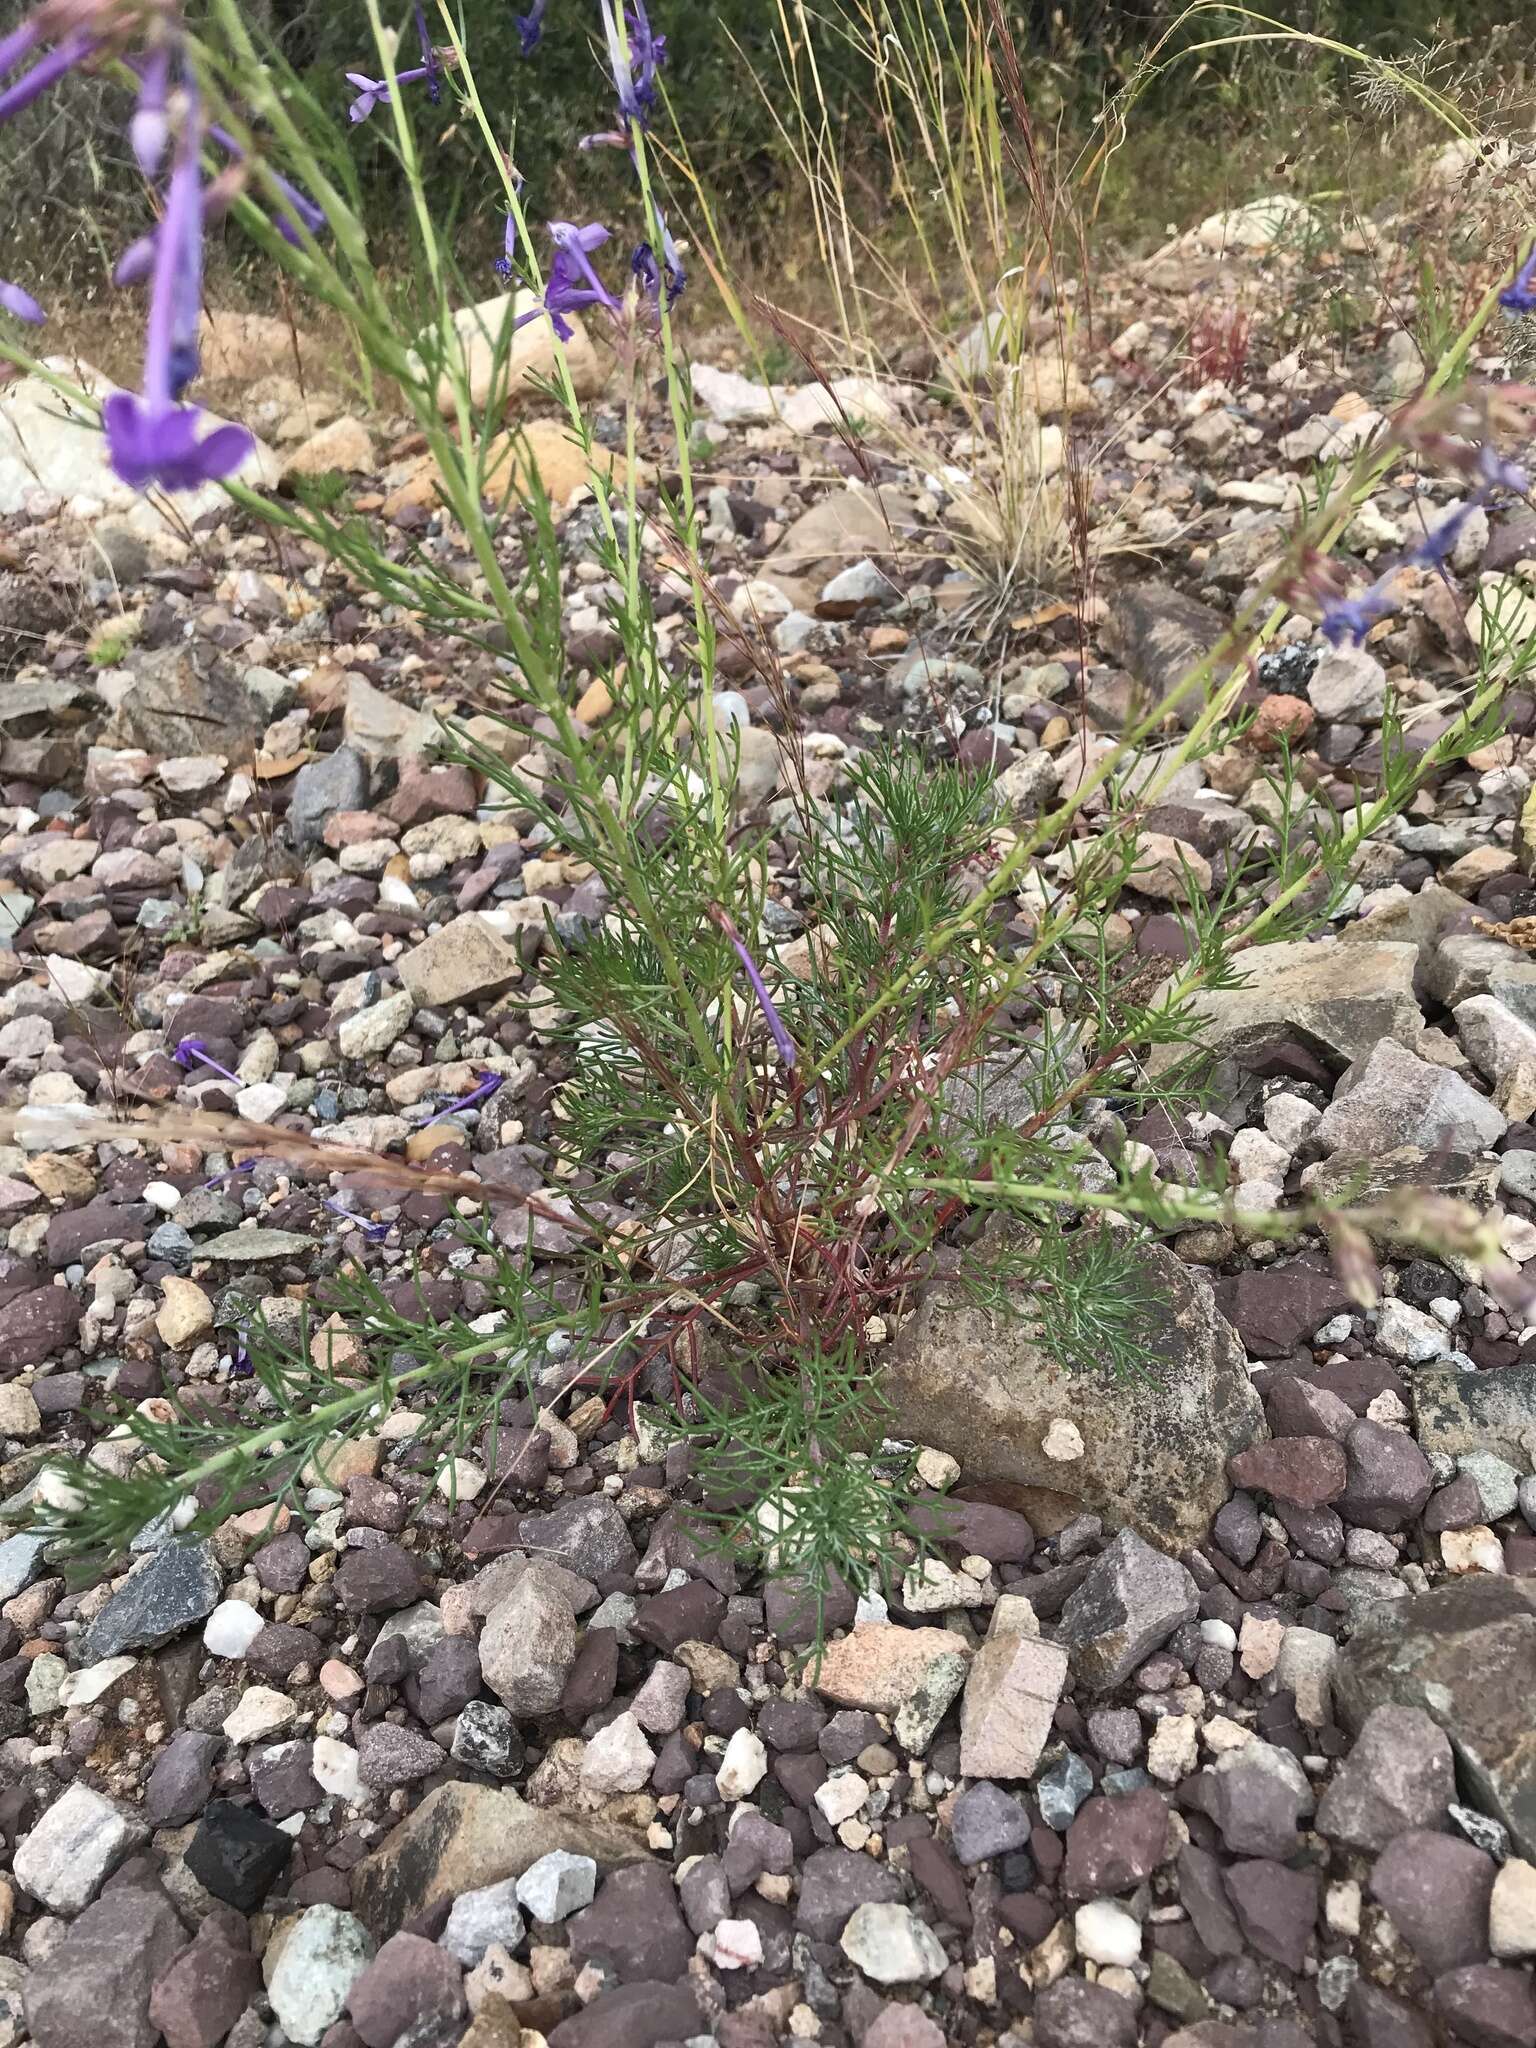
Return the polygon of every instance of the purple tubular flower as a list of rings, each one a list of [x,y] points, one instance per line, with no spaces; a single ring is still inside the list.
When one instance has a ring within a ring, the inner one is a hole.
[[[645,129],[658,102],[655,74],[666,59],[666,38],[653,34],[643,0],[633,0],[633,5],[623,10],[622,23],[615,0],[599,0],[610,71],[616,91],[621,122],[626,129],[634,123]]]
[[[15,84],[0,94],[0,122],[5,121],[37,99],[70,70],[93,54],[100,45],[98,39],[78,31],[62,39],[48,52]],[[8,63],[0,62],[0,71],[11,68],[17,59],[13,56]],[[16,43],[13,36],[7,42]]]
[[[389,1226],[381,1222],[372,1222],[358,1216],[337,1197],[325,1198],[323,1206],[355,1225],[370,1242],[377,1242],[387,1235]]]
[[[195,1063],[206,1066],[239,1088],[245,1086],[239,1076],[210,1057],[207,1052],[205,1042],[197,1036],[187,1036],[178,1041],[173,1054],[175,1062],[187,1070]]]
[[[0,279],[0,306],[14,318],[30,325],[42,325],[47,317],[42,307],[24,288],[12,282]]]
[[[567,341],[575,331],[563,315],[597,303],[617,312],[620,304],[601,282],[589,260],[590,253],[609,239],[608,229],[596,223],[580,227],[567,222],[549,222],[548,230],[557,250],[546,283],[543,305],[560,340]],[[537,309],[519,316],[517,327],[540,316]]]
[[[35,49],[42,37],[42,28],[36,15],[0,40],[0,78],[10,72]]]
[[[179,404],[181,393],[197,370],[202,268],[201,128],[195,94],[187,84],[163,219],[156,236],[141,393],[112,392],[103,403],[102,414],[112,468],[123,481],[139,491],[154,483],[168,490],[188,489],[226,477],[248,458],[254,442],[244,427],[225,424],[199,440],[200,410]]]
[[[548,0],[534,0],[529,13],[521,16],[513,15],[513,22],[519,34],[521,56],[527,58],[531,56],[541,40],[543,29],[543,19],[547,10]]]
[[[453,1101],[424,1121],[420,1128],[426,1128],[477,1105],[492,1095],[502,1084],[503,1076],[489,1072],[483,1074],[474,1088],[461,1097]]]
[[[740,959],[782,1061],[787,1068],[794,1068],[797,1058],[796,1048],[768,992],[758,969],[732,921],[723,910],[716,909],[713,915]]]
[[[241,1330],[236,1332],[236,1340],[230,1361],[231,1376],[235,1378],[249,1378],[254,1376],[255,1367],[249,1351],[245,1332]]]
[[[1536,311],[1536,243],[1510,285],[1500,293],[1499,302],[1504,311],[1520,317]]]
[[[1523,469],[1501,457],[1492,445],[1484,443],[1477,452],[1476,472],[1482,480],[1466,500],[1433,526],[1403,558],[1382,574],[1355,599],[1334,599],[1324,606],[1319,623],[1322,634],[1335,646],[1363,639],[1373,626],[1398,608],[1391,589],[1399,573],[1406,567],[1431,568],[1443,576],[1458,539],[1474,512],[1486,504],[1495,489],[1503,488],[1524,496],[1530,483]]]
[[[377,105],[391,101],[391,88],[388,81],[374,80],[359,72],[349,72],[344,74],[348,82],[358,88],[358,97],[348,106],[349,119],[355,124],[367,119]],[[395,83],[403,85],[436,76],[437,67],[434,55],[434,64],[421,66],[397,73]]]

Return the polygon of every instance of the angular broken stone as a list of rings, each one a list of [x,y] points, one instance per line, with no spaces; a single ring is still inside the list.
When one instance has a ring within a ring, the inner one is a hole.
[[[129,1576],[84,1633],[84,1645],[91,1660],[100,1661],[131,1650],[156,1647],[210,1616],[223,1590],[223,1576],[210,1544],[168,1544]]]
[[[1475,1792],[1478,1803],[1505,1825],[1519,1853],[1530,1860],[1536,1852],[1536,1757],[1530,1739],[1531,1701],[1536,1695],[1536,1584],[1529,1579],[1474,1576],[1405,1600],[1379,1605],[1364,1621],[1339,1656],[1335,1677],[1339,1708],[1348,1725],[1359,1727],[1375,1707],[1391,1703],[1422,1709],[1445,1731],[1460,1764],[1463,1782]]]
[[[1349,946],[1327,941],[1289,941],[1263,947],[1248,957],[1252,978],[1241,988],[1201,991],[1191,1000],[1201,1022],[1200,1043],[1204,1049],[1222,1059],[1256,1052],[1288,1035],[1312,1041],[1335,1066],[1366,1058],[1381,1042],[1416,1045],[1424,1022],[1412,985],[1418,947],[1411,944],[1364,940]]]
[[[1067,1650],[1038,1639],[1005,1635],[989,1638],[976,1653],[967,1676],[961,1714],[960,1769],[967,1778],[1025,1779],[1033,1774],[1052,1729],[1053,1718],[1066,1681],[1068,1666]]]
[[[80,1780],[74,1783],[48,1808],[16,1847],[12,1868],[17,1882],[51,1912],[63,1915],[77,1914],[92,1901],[111,1872],[147,1837],[143,1824]]]
[[[1458,1074],[1422,1058],[1391,1037],[1383,1037],[1349,1069],[1315,1129],[1316,1142],[1330,1153],[1365,1162],[1402,1147],[1472,1156],[1499,1142],[1508,1125],[1508,1118]],[[1350,947],[1345,956],[1352,958],[1363,949]]]
[[[1441,1727],[1422,1709],[1388,1704],[1375,1708],[1365,1717],[1354,1747],[1317,1805],[1316,1831],[1345,1846],[1371,1852],[1381,1851],[1397,1835],[1408,1830],[1441,1828],[1455,1792],[1455,1768],[1450,1742]]]
[[[1198,1590],[1188,1570],[1178,1560],[1152,1548],[1131,1530],[1122,1530],[1111,1545],[1094,1560],[1085,1579],[1063,1607],[1058,1634],[1069,1649],[1074,1676],[1091,1691],[1104,1691],[1122,1683],[1154,1650],[1160,1648],[1180,1625],[1198,1614]]]
[[[971,1647],[961,1635],[934,1627],[909,1628],[878,1622],[856,1626],[848,1635],[825,1644],[808,1657],[802,1681],[837,1704],[894,1714],[926,1677],[933,1664],[943,1656],[969,1657]]]
[[[1064,1368],[1032,1340],[1024,1321],[995,1318],[949,1286],[931,1288],[887,1356],[884,1384],[907,1433],[956,1457],[969,1480],[989,1482],[992,1495],[1042,1486],[1069,1493],[1089,1507],[1176,1551],[1205,1539],[1211,1518],[1228,1497],[1227,1459],[1267,1433],[1238,1337],[1217,1310],[1207,1278],[1160,1246],[1140,1249],[1150,1321],[1144,1371],[1126,1379]],[[1045,1456],[1044,1443],[1052,1424],[1069,1416],[1085,1440],[1085,1456],[1065,1464]]]
[[[1491,1452],[1524,1473],[1536,1467],[1536,1361],[1522,1361],[1492,1373],[1466,1373],[1454,1367],[1423,1366],[1411,1375],[1415,1435],[1422,1451],[1459,1457],[1474,1452]]]

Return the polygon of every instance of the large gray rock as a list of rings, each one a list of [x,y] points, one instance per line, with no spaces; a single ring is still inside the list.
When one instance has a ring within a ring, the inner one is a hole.
[[[1447,1735],[1426,1713],[1413,1707],[1389,1704],[1376,1707],[1366,1718],[1353,1751],[1343,1763],[1318,1806],[1316,1827],[1327,1839],[1375,1854],[1408,1829],[1443,1829],[1455,1790],[1454,1758]]]
[[[1425,959],[1421,977],[1428,995],[1450,1009],[1478,995],[1491,995],[1526,1024],[1536,1028],[1536,961],[1500,940],[1477,934],[1454,932],[1440,939]]]
[[[47,1959],[28,1973],[25,2000],[27,2018],[35,2048],[152,2048],[161,2035],[149,2012],[152,1988],[189,1940],[166,1895],[155,1884],[121,1886],[82,1913]]]
[[[1339,1067],[1364,1057],[1383,1040],[1416,1045],[1424,1023],[1412,986],[1418,947],[1400,942],[1357,943],[1346,947],[1332,941],[1294,941],[1265,946],[1243,956],[1249,980],[1245,987],[1202,991],[1192,998],[1203,1050],[1222,1058],[1255,1052],[1279,1039],[1299,1036],[1313,1043],[1330,1063]],[[1166,1065],[1183,1056],[1182,1048],[1168,1047],[1152,1063]]]
[[[1183,1623],[1198,1614],[1199,1592],[1192,1575],[1178,1560],[1150,1547],[1133,1530],[1123,1530],[1097,1558],[1063,1609],[1057,1634],[1068,1649],[1073,1676],[1090,1690],[1103,1691],[1119,1685]]]
[[[441,1901],[518,1876],[553,1849],[592,1857],[604,1871],[647,1854],[644,1837],[617,1823],[527,1804],[513,1791],[474,1784],[449,1783],[435,1789],[352,1874],[355,1911],[380,1941]]]
[[[1508,1127],[1508,1118],[1457,1074],[1421,1058],[1386,1035],[1342,1077],[1335,1097],[1316,1127],[1315,1138],[1328,1152],[1368,1161],[1402,1146],[1474,1156],[1498,1141]]]
[[[905,1436],[955,1455],[969,1481],[988,1483],[991,1496],[1006,1505],[1026,1505],[1025,1490],[1048,1486],[1176,1551],[1204,1539],[1212,1516],[1227,1498],[1226,1459],[1267,1434],[1261,1404],[1249,1380],[1242,1345],[1216,1308],[1208,1280],[1158,1245],[1140,1249],[1150,1321],[1144,1370],[1128,1378],[1066,1369],[1043,1350],[1022,1320],[1002,1319],[968,1302],[957,1286],[937,1286],[926,1295],[889,1354],[882,1382]],[[1053,1422],[1069,1417],[1084,1437],[1084,1456],[1066,1463],[1046,1457],[1042,1443]]]
[[[1321,1202],[1334,1202],[1367,1209],[1382,1203],[1382,1213],[1364,1224],[1379,1251],[1418,1257],[1422,1242],[1405,1227],[1412,1215],[1393,1217],[1390,1201],[1408,1190],[1433,1192],[1485,1212],[1497,1198],[1501,1171],[1501,1161],[1442,1150],[1427,1151],[1407,1144],[1365,1159],[1342,1151],[1307,1173],[1307,1193]],[[1513,1154],[1505,1157],[1532,1157],[1536,1163],[1536,1155]]]
[[[1536,1854],[1536,1747],[1531,1738],[1531,1701],[1536,1695],[1536,1583],[1526,1579],[1477,1576],[1459,1579],[1429,1593],[1376,1606],[1341,1653],[1335,1671],[1336,1699],[1347,1725],[1359,1727],[1377,1706],[1393,1703],[1423,1709],[1446,1733],[1459,1762],[1462,1781],[1480,1805],[1508,1827],[1518,1852],[1529,1860]]]
[[[234,668],[205,643],[180,643],[135,657],[132,682],[118,703],[107,733],[118,746],[137,746],[161,756],[206,754],[215,751],[234,759],[249,759],[269,719],[261,699],[246,687]]]
[[[1490,1452],[1523,1471],[1536,1470],[1536,1363],[1522,1362],[1491,1373],[1471,1373],[1447,1366],[1422,1366],[1411,1375],[1416,1437],[1423,1450],[1458,1457],[1471,1452]]]

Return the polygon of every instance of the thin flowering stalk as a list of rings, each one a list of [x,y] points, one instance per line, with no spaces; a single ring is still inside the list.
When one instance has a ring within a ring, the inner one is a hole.
[[[248,459],[254,444],[248,429],[232,425],[219,426],[199,442],[200,408],[180,404],[181,394],[197,370],[202,268],[201,120],[195,89],[188,78],[178,89],[178,133],[164,216],[156,237],[141,392],[114,391],[103,401],[102,414],[112,468],[122,480],[140,491],[155,483],[168,490],[188,489],[226,477]]]
[[[599,0],[610,73],[618,101],[619,128],[582,137],[578,146],[584,149],[603,144],[632,148],[634,130],[646,131],[659,98],[655,75],[666,59],[666,38],[653,33],[643,0],[621,10],[613,0]]]
[[[664,217],[660,218],[662,257],[659,266],[650,241],[640,243],[634,251],[631,267],[643,294],[659,307],[663,289],[668,309],[677,303],[686,288],[687,279],[678,248]]]
[[[526,15],[513,15],[513,22],[519,34],[521,56],[527,58],[531,56],[541,40],[543,29],[543,20],[550,0],[534,0],[530,10]]]
[[[246,1086],[240,1076],[213,1059],[207,1052],[205,1041],[198,1037],[189,1035],[178,1041],[173,1054],[174,1061],[185,1069],[189,1069],[195,1064],[200,1064],[209,1068],[238,1087]]]
[[[16,319],[30,325],[42,325],[48,316],[37,301],[22,286],[0,278],[0,307]]]
[[[502,1084],[503,1076],[489,1072],[482,1075],[476,1086],[464,1095],[450,1103],[425,1120],[419,1128],[424,1129],[473,1107],[489,1098]]]
[[[716,905],[710,907],[710,913],[738,955],[783,1063],[792,1070],[797,1063],[797,1050],[769,994],[758,969],[732,920],[723,909]]]

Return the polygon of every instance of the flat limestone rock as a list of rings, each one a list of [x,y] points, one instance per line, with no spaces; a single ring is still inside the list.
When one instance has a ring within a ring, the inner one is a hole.
[[[531,1806],[512,1790],[452,1782],[435,1789],[353,1873],[353,1904],[358,1916],[381,1943],[437,1902],[518,1876],[554,1849],[591,1857],[605,1870],[648,1855],[644,1837],[622,1825],[552,1807]]]
[[[1454,1367],[1422,1366],[1411,1375],[1416,1434],[1421,1450],[1458,1456],[1477,1451],[1491,1452],[1523,1472],[1536,1468],[1536,1363],[1520,1363],[1487,1373],[1464,1372]]]
[[[1426,1594],[1377,1604],[1339,1656],[1335,1674],[1336,1699],[1346,1725],[1357,1729],[1374,1707],[1390,1703],[1421,1708],[1444,1729],[1456,1753],[1462,1780],[1480,1806],[1508,1827],[1518,1853],[1529,1860],[1536,1854],[1536,1743],[1532,1730],[1531,1701],[1536,1695],[1536,1584],[1529,1579],[1481,1576],[1461,1578]]]
[[[889,1353],[881,1382],[904,1434],[958,1458],[966,1482],[985,1484],[990,1499],[1023,1509],[1025,1489],[1049,1488],[1175,1552],[1205,1539],[1211,1519],[1229,1495],[1226,1460],[1268,1434],[1240,1341],[1216,1308],[1208,1280],[1160,1246],[1142,1251],[1154,1327],[1142,1374],[1127,1378],[1065,1370],[1034,1341],[1024,1320],[1004,1320],[968,1302],[956,1287],[932,1289]],[[1046,1457],[1043,1444],[1053,1422],[1069,1418],[1084,1438],[1084,1455],[1068,1462]]]

